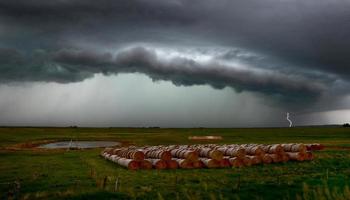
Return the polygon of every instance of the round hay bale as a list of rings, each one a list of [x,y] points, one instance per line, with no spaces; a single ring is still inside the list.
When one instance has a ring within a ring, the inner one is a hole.
[[[138,162],[140,162],[140,168],[143,169],[152,169],[153,165],[152,164],[149,160],[143,160]]]
[[[220,167],[225,168],[232,166],[231,165],[229,159],[225,158],[224,158],[219,161],[220,165]]]
[[[167,160],[166,162],[168,170],[169,169],[177,169],[179,167],[177,162],[174,160]]]
[[[270,155],[271,154],[266,154],[262,157],[262,161],[264,164],[268,164],[272,163],[273,160],[272,159]]]
[[[232,157],[234,158],[229,158],[229,161],[232,167],[243,167],[244,165],[242,161],[238,158],[236,157]]]
[[[220,165],[219,161],[213,159],[207,158],[199,158],[207,168],[216,168],[220,167]]]
[[[192,162],[193,168],[200,169],[200,168],[204,168],[204,166],[205,166],[201,160],[196,160],[198,161],[194,161],[193,164]]]

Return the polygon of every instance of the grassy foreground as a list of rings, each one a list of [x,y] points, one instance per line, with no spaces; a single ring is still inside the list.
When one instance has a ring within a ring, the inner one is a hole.
[[[21,199],[166,199],[290,199],[350,199],[350,128],[279,128],[245,129],[160,129],[106,128],[102,129],[92,128],[0,128],[0,200],[14,197]],[[311,143],[318,142],[329,146],[326,150],[316,153],[316,159],[311,162],[262,165],[238,169],[216,169],[145,171],[129,171],[105,160],[98,156],[101,149],[72,151],[56,150],[41,150],[32,147],[43,141],[66,140],[103,140],[120,141],[126,144],[145,145],[168,144],[185,144],[194,143],[186,138],[193,135],[219,135],[224,138],[220,143],[277,143],[296,142]],[[118,179],[118,188],[114,187]]]

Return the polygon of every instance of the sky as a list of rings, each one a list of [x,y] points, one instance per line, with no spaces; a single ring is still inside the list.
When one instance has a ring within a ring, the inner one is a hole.
[[[341,124],[350,121],[350,1],[346,0],[150,0],[52,0],[2,0],[0,4],[0,125],[19,126],[88,126],[107,127],[112,126],[145,127],[153,126],[166,127],[251,127],[288,126],[287,111],[295,125]]]

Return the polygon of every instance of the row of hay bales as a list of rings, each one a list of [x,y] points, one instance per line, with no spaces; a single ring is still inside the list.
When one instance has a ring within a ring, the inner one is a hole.
[[[315,159],[312,151],[323,149],[323,146],[319,144],[306,144],[308,145],[292,143],[293,144],[273,144],[269,145],[261,144],[227,144],[223,145],[213,144],[181,145],[169,145],[149,146],[139,147],[133,146],[117,148],[106,148],[101,152],[101,156],[126,168],[134,170],[139,169],[175,169],[180,168],[184,169],[203,168],[214,168],[237,167],[284,162],[293,161],[307,161]]]

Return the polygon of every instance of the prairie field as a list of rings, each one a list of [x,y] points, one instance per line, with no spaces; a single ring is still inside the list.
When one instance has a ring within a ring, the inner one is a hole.
[[[142,128],[0,128],[0,199],[150,199],[186,199],[190,200],[195,199],[324,199],[350,199],[350,128],[334,127],[298,127],[294,128],[248,128],[214,129],[200,128],[184,129]],[[320,143],[327,146],[324,150],[315,152],[316,160],[305,162],[293,162],[254,166],[243,168],[209,169],[147,170],[130,171],[104,159],[99,156],[101,149],[77,150],[46,150],[35,147],[40,144],[52,141],[77,140],[104,140],[120,142],[124,145],[192,144],[201,142],[188,140],[188,136],[199,136],[201,135],[212,135],[223,136],[222,140],[211,142],[226,144],[262,143],[266,144],[281,143]],[[118,179],[118,188],[114,187]]]

